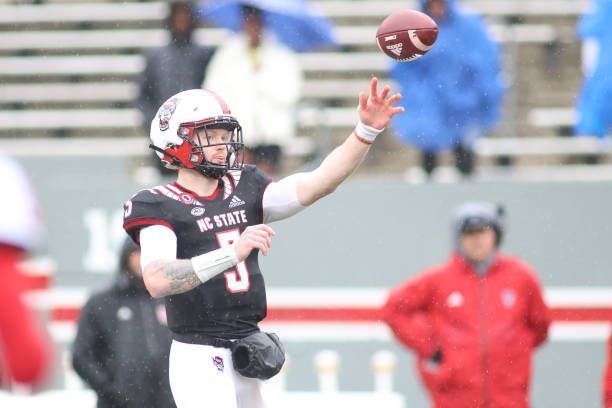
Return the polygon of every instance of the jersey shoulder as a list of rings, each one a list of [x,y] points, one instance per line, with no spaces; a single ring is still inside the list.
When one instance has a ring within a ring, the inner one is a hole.
[[[149,189],[145,189],[136,193],[128,200],[124,203],[124,210],[123,227],[128,234],[137,242],[139,238],[137,232],[144,227],[154,225],[162,225],[172,229],[171,225],[168,221],[164,210],[163,203],[168,199],[159,188],[163,186],[160,186]]]
[[[234,188],[245,188],[245,186],[249,189],[254,189],[263,191],[268,184],[272,181],[271,177],[254,165],[245,165],[242,170],[228,172],[223,178],[224,185],[226,190],[226,197],[228,187]]]

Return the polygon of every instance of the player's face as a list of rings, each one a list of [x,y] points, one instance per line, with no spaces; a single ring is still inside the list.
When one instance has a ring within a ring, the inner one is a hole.
[[[494,251],[496,247],[496,238],[495,233],[490,227],[485,229],[468,232],[462,235],[461,240],[462,253],[469,259],[476,262],[480,262],[486,260]]]
[[[207,162],[217,164],[225,164],[226,162],[228,152],[226,143],[232,142],[232,134],[229,130],[217,128],[218,129],[196,129],[195,143],[203,148],[204,155]]]

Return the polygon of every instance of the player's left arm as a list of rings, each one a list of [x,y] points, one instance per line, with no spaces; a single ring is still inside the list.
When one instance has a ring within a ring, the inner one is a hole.
[[[359,121],[357,127],[346,140],[326,157],[318,168],[310,172],[296,175],[296,187],[297,199],[301,205],[306,206],[331,193],[351,174],[358,168],[376,137],[388,124],[392,117],[396,114],[404,111],[403,107],[394,105],[402,98],[398,92],[390,96],[391,90],[389,85],[384,85],[379,95],[378,88],[378,79],[374,77],[370,82],[370,95],[360,92],[358,109]]]
[[[177,259],[177,238],[173,231],[165,226],[155,225],[142,229],[139,234],[141,251],[141,265],[144,283],[151,296],[157,298],[186,292],[198,286],[231,267],[245,260],[254,249],[260,250],[263,255],[268,255],[271,244],[271,237],[276,234],[268,225],[259,224],[247,227],[233,245],[214,250],[195,256],[190,259]]]

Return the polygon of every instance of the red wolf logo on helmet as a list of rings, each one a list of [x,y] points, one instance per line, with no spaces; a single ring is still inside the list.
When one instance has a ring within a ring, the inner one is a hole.
[[[169,122],[172,116],[176,109],[176,98],[172,98],[164,103],[161,108],[158,115],[159,119],[159,125],[160,131],[166,131],[169,127]]]

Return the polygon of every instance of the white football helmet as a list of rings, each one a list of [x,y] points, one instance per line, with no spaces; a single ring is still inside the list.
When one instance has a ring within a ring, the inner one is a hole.
[[[169,98],[158,110],[151,124],[150,134],[151,142],[149,146],[154,150],[166,168],[174,169],[181,167],[199,170],[203,174],[209,177],[220,178],[230,169],[241,169],[243,165],[243,152],[244,146],[241,126],[231,113],[227,105],[220,96],[210,91],[201,89],[194,89],[181,92]],[[226,162],[222,164],[218,164],[207,161],[204,154],[203,147],[213,146],[221,144],[225,145],[228,152]],[[228,142],[211,144],[206,131],[207,128],[222,128],[231,131],[231,136]],[[199,140],[202,133],[206,135],[206,140]],[[196,129],[203,129],[205,132],[196,132]]]

